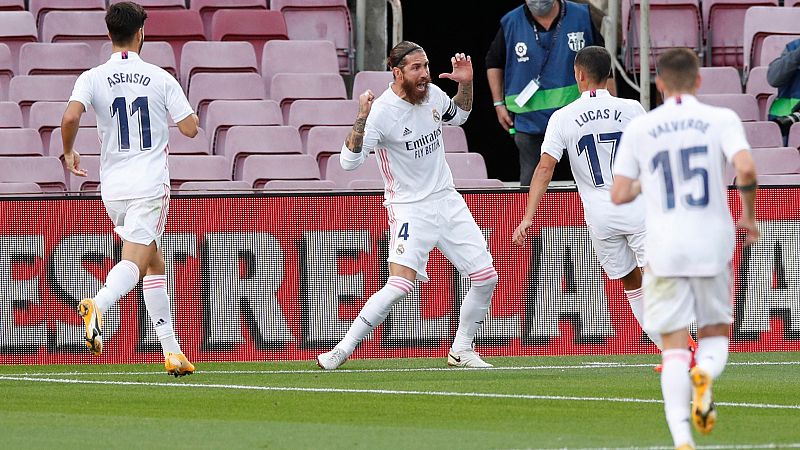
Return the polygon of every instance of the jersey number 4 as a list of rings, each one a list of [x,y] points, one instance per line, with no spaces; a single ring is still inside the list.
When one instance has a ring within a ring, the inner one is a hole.
[[[119,147],[121,152],[125,152],[130,150],[130,141],[128,117],[133,116],[138,113],[139,130],[139,140],[142,151],[150,150],[152,146],[148,100],[146,96],[135,98],[128,109],[125,97],[116,97],[111,106],[111,117],[117,116],[118,129]]]
[[[702,208],[708,205],[709,201],[709,177],[708,170],[693,163],[692,158],[695,155],[707,155],[708,151],[706,146],[698,146],[681,149],[680,152],[681,180],[688,183],[699,176],[702,186],[702,195],[696,196],[691,193],[686,194],[682,198],[686,205],[690,207],[697,207]],[[656,154],[651,161],[651,173],[661,168],[664,184],[666,209],[670,210],[675,208],[675,188],[672,169],[668,150],[663,150]]]
[[[614,159],[617,147],[622,134],[621,132],[614,132],[610,133],[601,133],[597,135],[597,141],[592,133],[582,136],[578,142],[578,156],[585,152],[589,165],[593,181],[596,187],[604,186],[604,181],[601,166],[598,155],[597,144],[611,143],[611,153],[610,164],[613,168]]]

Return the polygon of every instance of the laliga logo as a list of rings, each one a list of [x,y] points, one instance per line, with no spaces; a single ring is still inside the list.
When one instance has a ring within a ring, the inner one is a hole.
[[[517,57],[518,62],[527,62],[530,58],[526,56],[527,54],[527,45],[523,42],[517,42],[515,45],[515,52],[518,58]]]

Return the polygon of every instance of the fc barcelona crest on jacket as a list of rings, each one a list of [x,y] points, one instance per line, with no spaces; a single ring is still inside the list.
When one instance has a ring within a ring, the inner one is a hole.
[[[569,48],[574,52],[577,52],[584,48],[585,45],[584,32],[571,32],[567,33],[568,43]]]

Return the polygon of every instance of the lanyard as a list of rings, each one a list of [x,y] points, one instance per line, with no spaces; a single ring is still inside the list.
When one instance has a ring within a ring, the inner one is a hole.
[[[537,75],[536,80],[540,78],[543,71],[544,71],[552,50],[555,44],[566,14],[566,2],[558,0],[561,9],[560,14],[559,21],[551,37],[549,46],[546,50],[545,56],[542,63],[539,75]],[[544,49],[540,41],[539,33],[535,18],[532,23],[532,24],[536,42],[539,47]]]

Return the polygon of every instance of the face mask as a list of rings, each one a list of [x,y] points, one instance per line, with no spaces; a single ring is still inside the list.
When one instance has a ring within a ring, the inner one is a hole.
[[[548,14],[551,10],[553,6],[555,0],[526,0],[527,7],[530,9],[531,13],[535,16],[544,16]]]

